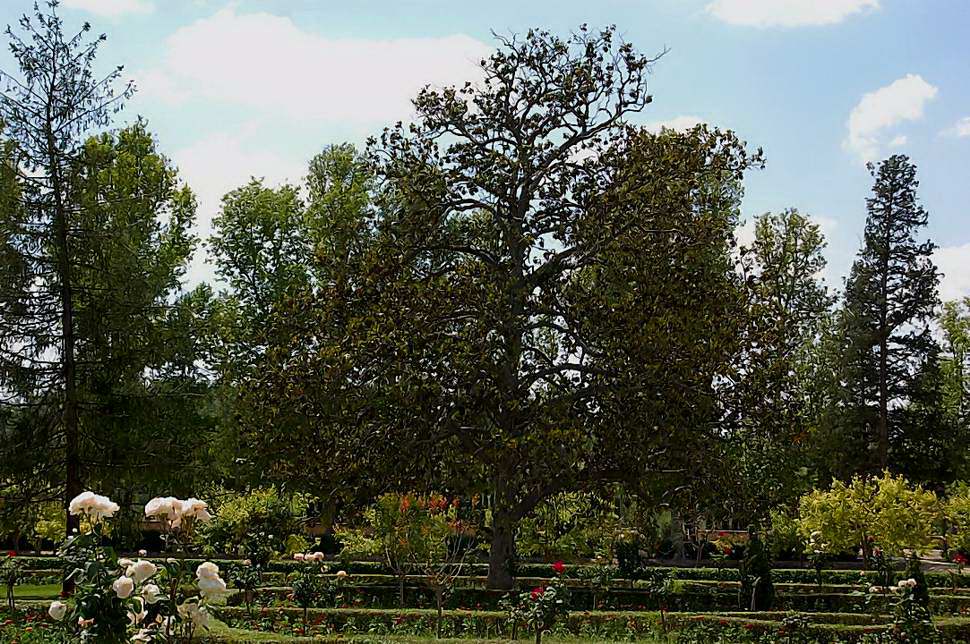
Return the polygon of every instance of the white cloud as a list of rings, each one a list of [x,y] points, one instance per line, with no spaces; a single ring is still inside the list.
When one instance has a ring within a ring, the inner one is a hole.
[[[834,24],[842,21],[852,15],[868,9],[878,9],[880,5],[879,0],[715,0],[706,6],[706,11],[726,23],[743,26],[766,27],[778,26],[783,27],[812,26]]]
[[[477,63],[492,50],[484,43],[465,35],[395,39],[329,38],[303,30],[287,18],[265,13],[238,13],[232,6],[180,29],[167,39],[161,64],[138,75],[143,96],[171,105],[192,101],[229,104],[249,108],[269,114],[345,123],[385,123],[408,119],[412,112],[411,100],[422,86],[457,84],[482,77]]]
[[[940,296],[943,301],[953,300],[964,297],[970,297],[970,243],[958,246],[942,247],[935,251],[933,259],[940,271],[944,276],[940,285]]]
[[[891,140],[888,144],[889,147],[900,147],[906,145],[907,141],[908,141],[907,136],[903,135],[898,135]]]
[[[128,14],[143,14],[150,13],[155,9],[151,0],[61,0],[64,7],[82,10],[107,18],[116,18]]]
[[[883,136],[884,131],[904,121],[914,121],[922,118],[925,104],[936,97],[938,88],[928,83],[919,75],[909,74],[886,86],[864,95],[852,111],[847,122],[848,134],[842,145],[848,150],[856,154],[864,161],[876,160],[885,140]]]
[[[959,119],[953,127],[949,128],[942,133],[945,135],[959,138],[970,137],[970,116]]]
[[[692,129],[697,125],[705,122],[705,120],[695,116],[685,115],[681,115],[668,120],[656,121],[644,124],[643,128],[650,132],[657,133],[664,129],[669,129],[680,132]]]
[[[260,144],[258,136],[260,129],[256,123],[251,123],[232,133],[216,132],[200,139],[188,146],[174,151],[170,156],[179,169],[181,178],[191,187],[198,200],[196,232],[204,241],[212,231],[212,220],[219,210],[222,196],[227,192],[248,182],[252,176],[265,179],[267,185],[274,186],[285,182],[298,183],[306,173],[306,160],[288,157],[268,150]],[[200,250],[194,258],[189,270],[188,281],[193,284],[203,281],[214,282],[214,268],[208,263],[204,252]]]

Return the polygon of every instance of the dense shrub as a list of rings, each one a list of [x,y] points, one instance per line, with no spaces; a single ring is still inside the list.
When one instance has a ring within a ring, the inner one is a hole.
[[[802,497],[799,504],[799,529],[803,537],[821,551],[835,554],[843,551],[861,548],[866,559],[870,557],[873,545],[877,545],[889,553],[900,556],[906,548],[927,549],[935,546],[933,536],[942,515],[939,500],[933,492],[924,490],[921,486],[912,486],[901,476],[894,476],[887,472],[881,478],[866,478],[854,477],[848,485],[836,479],[827,491],[815,490]]]
[[[232,553],[244,555],[252,560],[254,564],[264,564],[273,557],[287,553],[288,545],[298,551],[305,547],[305,542],[288,544],[287,540],[293,535],[302,533],[302,526],[308,503],[308,496],[300,494],[285,496],[274,487],[255,489],[247,493],[228,493],[212,496],[220,500],[213,504],[215,517],[213,521],[198,531],[197,540],[205,553]]]

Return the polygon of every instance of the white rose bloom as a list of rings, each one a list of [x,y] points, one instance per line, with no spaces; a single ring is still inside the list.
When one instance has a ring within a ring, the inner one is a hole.
[[[118,597],[122,599],[126,599],[131,596],[134,589],[134,581],[130,578],[126,576],[122,576],[113,582],[112,587]]]
[[[210,600],[224,597],[228,592],[226,584],[220,577],[203,577],[198,580],[198,587],[200,592],[203,597]]]
[[[185,619],[191,620],[197,626],[208,627],[209,617],[208,613],[195,602],[186,602],[178,607],[179,614]]]
[[[113,502],[109,498],[95,494],[96,501],[91,513],[91,516],[96,520],[102,518],[110,518],[120,509],[119,505]]]
[[[135,562],[127,568],[127,576],[131,577],[136,583],[142,583],[157,572],[157,567],[152,562],[145,560],[140,560]]]
[[[200,500],[195,498],[190,498],[181,502],[180,508],[180,512],[183,516],[192,517],[196,517],[201,513],[206,511],[208,506],[206,502]]]
[[[57,621],[61,621],[65,617],[67,610],[67,605],[64,603],[59,601],[55,601],[50,604],[48,612],[51,618]]]
[[[219,578],[219,569],[217,565],[211,562],[204,562],[197,567],[196,574],[199,579],[208,578]]]
[[[120,509],[118,505],[105,496],[98,495],[90,491],[86,491],[73,498],[69,504],[69,512],[73,515],[77,515],[84,514],[97,521],[105,517],[110,517]]]
[[[305,557],[303,553],[296,553],[293,555],[293,559],[297,561],[304,561]]]
[[[72,499],[69,504],[69,511],[71,515],[78,515],[85,512],[94,505],[96,496],[93,492],[85,491]]]
[[[159,587],[155,584],[146,584],[141,591],[142,596],[148,604],[154,604],[158,602],[161,597],[161,593]]]
[[[868,593],[871,594],[875,594],[877,593],[879,589],[875,586],[870,586],[868,590]]]
[[[182,501],[174,497],[155,497],[148,502],[145,507],[145,517],[173,517],[179,514],[181,510]]]
[[[143,556],[141,557],[147,556],[147,550],[143,549],[140,549],[138,552],[139,556]]]
[[[133,565],[134,561],[130,559],[126,558],[121,558],[118,562],[119,566],[126,569],[131,566]]]
[[[151,643],[153,636],[153,632],[148,629],[140,629],[137,633],[133,635],[130,641],[132,642],[145,643]]]

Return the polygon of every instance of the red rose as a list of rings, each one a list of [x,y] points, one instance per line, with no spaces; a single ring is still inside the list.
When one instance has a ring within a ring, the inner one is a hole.
[[[953,558],[954,562],[960,565],[965,565],[970,562],[967,556],[962,553],[957,553]]]
[[[14,557],[16,556],[16,552],[12,550],[11,550],[7,552],[7,556],[10,557]]]
[[[565,572],[565,566],[563,561],[559,560],[552,564],[552,568],[555,573],[560,575]]]
[[[544,591],[544,587],[535,587],[531,592],[531,599],[534,601],[543,595]]]

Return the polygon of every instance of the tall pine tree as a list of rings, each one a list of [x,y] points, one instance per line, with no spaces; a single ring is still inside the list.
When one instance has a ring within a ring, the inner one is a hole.
[[[7,30],[18,73],[2,73],[1,111],[3,168],[0,174],[0,400],[0,478],[20,493],[11,505],[20,506],[61,498],[65,503],[89,484],[124,501],[137,491],[133,483],[169,469],[168,463],[192,451],[182,438],[200,434],[193,429],[172,437],[177,428],[199,421],[192,406],[181,404],[205,388],[196,375],[195,347],[186,338],[193,314],[179,296],[181,278],[196,240],[189,234],[196,202],[140,122],[115,134],[100,134],[131,92],[131,86],[119,85],[120,67],[103,77],[94,76],[95,58],[104,36],[91,38],[89,24],[70,37],[51,0],[46,12],[38,7],[21,21],[21,33]],[[76,526],[77,517],[66,516],[68,533]]]
[[[841,406],[861,438],[870,444],[870,462],[857,465],[869,469],[885,469],[890,465],[891,443],[899,428],[893,426],[894,410],[905,407],[918,387],[920,372],[936,349],[928,324],[938,303],[938,271],[930,258],[936,246],[930,241],[919,241],[916,236],[927,223],[928,214],[918,201],[916,167],[905,155],[894,155],[875,166],[870,164],[869,169],[875,181],[871,196],[867,200],[868,213],[863,246],[847,280],[842,323],[843,340],[841,386],[847,397]]]

